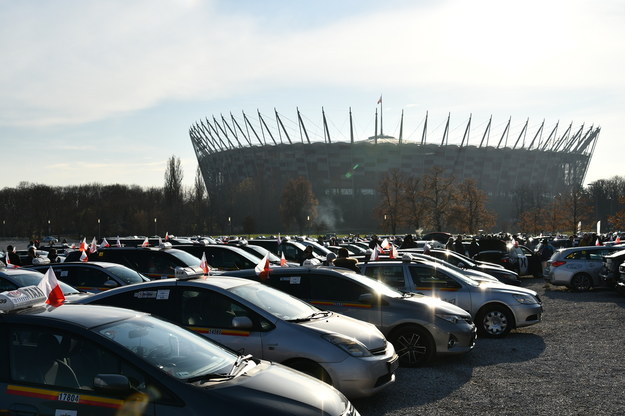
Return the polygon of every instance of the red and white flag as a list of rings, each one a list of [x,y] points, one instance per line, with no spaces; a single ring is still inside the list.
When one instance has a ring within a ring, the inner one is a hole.
[[[601,243],[598,237],[596,240],[596,241],[595,245],[597,246],[601,246]]]
[[[616,240],[615,238],[615,242],[616,244],[620,244],[621,242],[620,236],[617,235]]]
[[[288,267],[287,261],[286,261],[284,253],[282,251],[281,255],[280,264],[281,267]]]
[[[387,238],[385,238],[381,243],[381,248],[384,250],[388,250],[390,247],[391,246]]]
[[[379,260],[379,254],[378,247],[380,246],[376,246],[373,250],[370,257],[370,260]]]
[[[106,248],[110,247],[110,245],[106,239],[107,238],[103,238],[103,241],[101,242],[100,247],[102,247]]]
[[[396,245],[392,245],[391,248],[389,257],[392,259],[394,259],[398,258],[398,252],[396,247],[394,246]]]
[[[265,255],[257,265],[256,264],[255,270],[256,274],[260,277],[261,280],[264,280],[268,278],[268,276],[270,268],[268,257],[268,253],[265,254]]]
[[[149,247],[149,241],[147,237],[146,237],[144,241],[141,246],[142,247]]]
[[[382,95],[381,95],[377,102],[377,104],[381,104],[382,102]]]
[[[89,248],[89,252],[91,253],[95,253],[97,250],[97,242],[95,236],[90,244]]]
[[[200,266],[204,272],[205,275],[208,275],[210,271],[210,268],[207,262],[206,255],[204,251],[202,254],[200,265]]]
[[[117,236],[116,245],[116,247],[120,247],[122,246],[120,240],[119,236]]]
[[[46,303],[56,307],[60,306],[65,300],[65,298],[52,267],[50,267],[43,277],[38,286],[43,292],[47,297]]]
[[[165,237],[165,241],[168,241],[169,239],[168,231],[167,233],[166,231]]]
[[[79,250],[84,252],[85,251],[86,251],[88,247],[87,248],[86,237],[81,241],[80,245]]]
[[[88,256],[86,252],[87,251],[82,251],[79,260],[82,262],[88,262]]]

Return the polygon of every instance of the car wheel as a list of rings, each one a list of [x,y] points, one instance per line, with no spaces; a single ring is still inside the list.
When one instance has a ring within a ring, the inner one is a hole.
[[[495,338],[502,337],[508,334],[514,325],[511,312],[505,307],[497,305],[491,305],[485,307],[477,314],[476,325],[478,325],[478,331],[481,336]]]
[[[332,385],[332,381],[329,375],[323,367],[314,361],[302,359],[297,359],[299,360],[295,360],[284,362],[283,364],[289,367],[323,381],[328,384]]]
[[[400,367],[416,367],[424,364],[430,361],[433,357],[435,353],[435,345],[431,336],[428,331],[423,328],[415,326],[412,326],[399,329],[393,333],[389,339],[394,346],[399,358]]]
[[[583,273],[580,273],[572,276],[570,288],[576,291],[583,292],[590,290],[592,287],[592,281],[591,277],[587,274]]]

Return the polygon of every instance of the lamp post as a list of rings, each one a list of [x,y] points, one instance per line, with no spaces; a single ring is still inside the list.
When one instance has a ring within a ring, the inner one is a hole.
[[[100,218],[97,219],[98,227],[98,240],[101,236],[101,229],[100,222],[101,224]]]
[[[157,235],[157,219],[155,216],[154,221],[154,235]]]
[[[48,235],[52,234],[51,233],[50,219],[49,221],[49,219],[47,220],[48,226]]]
[[[228,219],[230,234],[231,236],[232,234],[232,225],[231,218],[229,215]]]
[[[310,217],[308,214],[307,219],[307,229],[309,235],[310,233]]]

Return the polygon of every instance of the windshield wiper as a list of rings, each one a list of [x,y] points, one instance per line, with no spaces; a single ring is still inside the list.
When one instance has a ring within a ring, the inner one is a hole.
[[[235,377],[235,375],[231,374],[230,374],[208,373],[210,374],[206,374],[200,375],[186,379],[187,382],[193,382],[211,380],[229,380]]]
[[[312,314],[306,317],[287,320],[289,322],[296,322],[294,323],[309,321],[316,318],[323,316],[324,317],[328,316],[332,313],[329,311],[318,311],[320,312],[315,312]]]

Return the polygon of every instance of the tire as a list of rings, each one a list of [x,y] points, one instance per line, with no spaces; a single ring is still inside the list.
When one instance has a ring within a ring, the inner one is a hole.
[[[585,292],[591,289],[593,285],[591,276],[585,273],[578,273],[571,278],[570,288],[575,291],[581,292]]]
[[[332,381],[330,376],[322,366],[315,362],[310,360],[304,359],[298,359],[285,362],[283,364],[289,367],[306,374],[318,379],[332,386]]]
[[[403,367],[417,367],[425,364],[432,360],[435,354],[435,344],[429,332],[422,327],[412,326],[401,328],[393,332],[389,339],[394,346],[399,358],[399,364]]]
[[[514,319],[510,311],[505,307],[498,305],[491,305],[483,308],[477,315],[476,324],[478,327],[478,334],[485,337],[494,338],[500,338],[506,336],[514,326]]]

